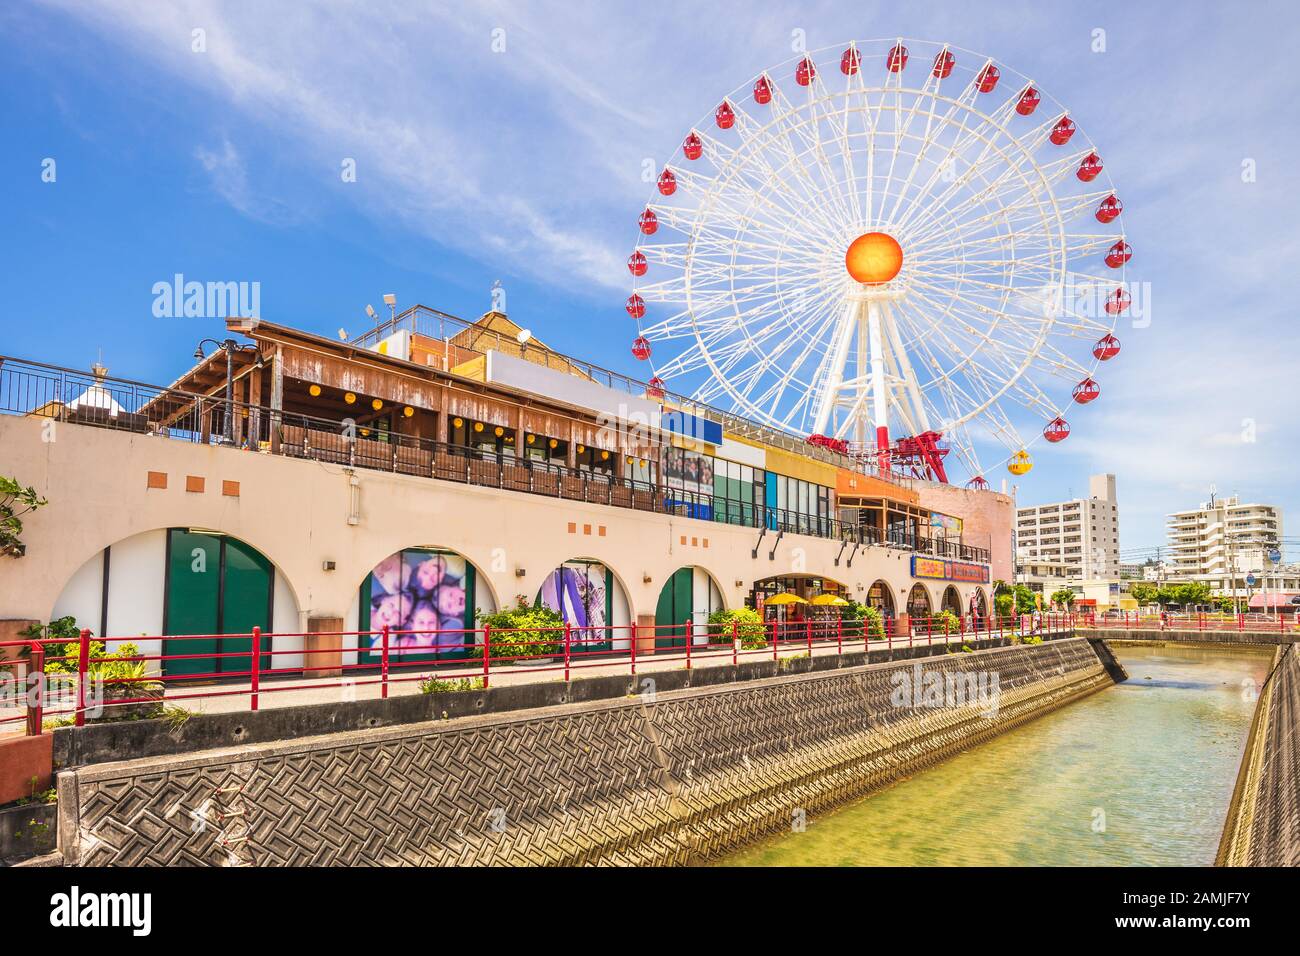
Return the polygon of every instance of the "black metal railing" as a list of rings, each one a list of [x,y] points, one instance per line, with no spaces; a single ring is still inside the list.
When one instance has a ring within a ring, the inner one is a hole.
[[[596,469],[573,468],[547,461],[376,430],[371,426],[336,421],[126,380],[96,376],[35,362],[0,357],[0,413],[41,416],[56,422],[88,425],[200,444],[226,445],[355,468],[376,470],[741,526],[891,548],[976,563],[989,563],[988,549],[892,530],[882,535],[874,525],[777,508],[615,475]]]

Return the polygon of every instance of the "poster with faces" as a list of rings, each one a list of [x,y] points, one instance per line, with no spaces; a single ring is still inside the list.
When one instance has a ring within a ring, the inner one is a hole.
[[[473,635],[464,633],[464,616],[467,604],[465,559],[457,555],[404,551],[389,556],[373,569],[371,580],[371,629],[378,632],[385,626],[390,628],[390,653],[414,650],[448,653],[462,651],[473,639]],[[374,636],[371,646],[378,646],[383,638]]]

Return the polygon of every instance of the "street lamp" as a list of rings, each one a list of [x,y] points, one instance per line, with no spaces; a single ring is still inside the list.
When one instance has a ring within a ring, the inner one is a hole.
[[[226,352],[226,376],[225,397],[226,411],[225,434],[222,439],[221,444],[234,445],[233,374],[233,356],[238,351],[250,351],[254,353],[256,367],[260,369],[264,366],[264,359],[257,347],[251,344],[242,344],[231,338],[221,341],[206,337],[197,344],[194,354],[195,360],[201,362],[205,357],[204,346],[209,344]]]

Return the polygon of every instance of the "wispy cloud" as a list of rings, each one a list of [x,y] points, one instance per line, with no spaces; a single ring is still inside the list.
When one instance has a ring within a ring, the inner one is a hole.
[[[250,188],[247,167],[242,155],[229,139],[222,138],[220,144],[213,146],[200,145],[195,148],[194,157],[207,175],[212,190],[224,201],[243,215],[255,220],[277,226],[289,225],[299,219],[284,202],[273,196],[258,195]]]

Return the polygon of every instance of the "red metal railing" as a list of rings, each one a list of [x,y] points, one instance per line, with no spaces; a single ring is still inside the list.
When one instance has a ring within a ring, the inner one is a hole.
[[[1300,626],[1300,619],[1295,615],[1283,615],[1273,616],[1261,613],[1158,613],[1146,611],[1129,611],[1081,615],[1079,619],[1081,626],[1110,630],[1141,630],[1230,631],[1257,633],[1294,633]]]
[[[80,725],[121,707],[245,697],[248,709],[257,712],[264,698],[288,692],[376,687],[385,699],[393,686],[428,680],[478,681],[487,689],[496,675],[570,679],[586,669],[627,667],[632,676],[654,663],[687,668],[814,653],[843,654],[864,642],[864,623],[829,617],[735,625],[729,630],[695,624],[585,628],[568,623],[553,628],[410,631],[396,630],[284,633],[211,634],[97,638],[85,629],[74,642],[61,638],[0,642],[0,648],[27,649],[28,657],[6,660],[0,696],[0,732],[24,720],[27,734],[41,734],[44,721],[54,719]],[[1054,635],[1074,629],[1076,618],[1066,613],[996,619],[971,615],[885,620],[882,631],[869,635],[872,648],[889,649],[1021,635]],[[236,649],[197,648],[188,652],[119,654],[111,646],[165,641],[167,649],[186,642],[239,642]],[[112,677],[109,669],[142,664],[143,675]],[[198,672],[167,673],[176,663],[206,661]],[[337,638],[342,647],[305,647],[308,638]],[[105,650],[94,654],[91,642],[102,642]],[[301,664],[285,661],[289,656],[302,657]]]

